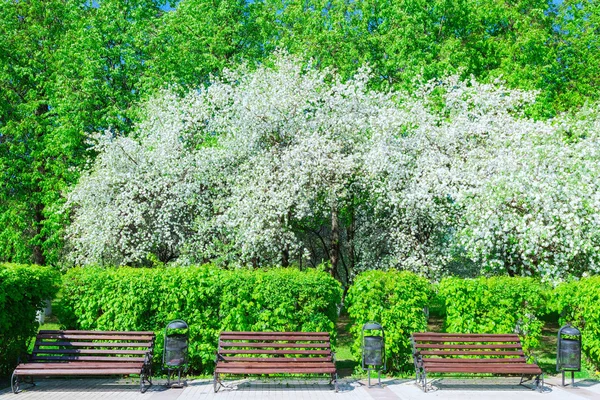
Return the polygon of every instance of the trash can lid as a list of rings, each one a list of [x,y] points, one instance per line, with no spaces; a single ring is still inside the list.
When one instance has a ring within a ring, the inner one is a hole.
[[[363,325],[363,330],[383,330],[382,326],[379,323],[375,322],[370,322]]]
[[[172,321],[167,325],[167,329],[188,329],[188,326],[186,322],[182,320],[174,320],[176,321]]]
[[[567,326],[563,326],[560,330],[560,334],[563,335],[580,336],[581,334],[581,332],[576,328],[570,325],[565,325]]]

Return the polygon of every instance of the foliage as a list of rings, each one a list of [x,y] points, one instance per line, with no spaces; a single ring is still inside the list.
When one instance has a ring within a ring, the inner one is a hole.
[[[305,271],[275,268],[255,271],[243,269],[223,270],[213,266],[206,265],[198,267],[174,268],[159,267],[150,269],[142,268],[73,268],[68,271],[64,279],[61,322],[68,328],[110,330],[149,330],[157,333],[157,345],[155,349],[155,361],[161,360],[164,340],[164,328],[169,321],[175,319],[183,319],[190,325],[190,367],[192,371],[206,373],[212,370],[219,333],[225,330],[256,331],[327,331],[333,334],[342,292],[339,283],[324,273],[313,270]]]
[[[558,286],[553,293],[550,304],[552,309],[560,313],[560,324],[570,323],[582,332],[582,346],[584,354],[589,358],[596,369],[600,369],[600,277],[587,277],[576,281],[566,282]]]
[[[76,152],[80,150],[81,136],[78,132],[66,132],[62,135],[55,135],[53,129],[56,119],[51,104],[53,75],[58,61],[55,51],[61,40],[62,31],[69,29],[74,10],[63,1],[55,0],[47,2],[37,2],[4,1],[0,5],[0,259],[23,263],[34,262],[43,266],[46,262],[45,251],[60,246],[60,239],[50,221],[46,223],[49,212],[48,206],[60,200],[62,190],[67,182],[73,182],[70,167],[76,165]]]
[[[38,326],[36,319],[36,311],[43,309],[45,300],[54,298],[59,288],[60,276],[56,271],[48,267],[42,267],[34,265],[0,264],[0,352],[2,356],[0,364],[0,377],[9,376],[17,363],[18,357],[25,356],[30,339],[36,334]]]
[[[271,46],[266,46],[262,40],[261,33],[268,28],[268,20],[257,17],[258,10],[263,6],[263,1],[224,0],[213,2],[202,0],[186,0],[178,3],[175,10],[164,15],[156,23],[156,33],[145,50],[151,53],[147,74],[143,76],[145,88],[160,88],[170,85],[177,85],[182,88],[196,87],[209,81],[210,74],[220,74],[223,69],[243,60],[253,62],[262,60],[265,53],[272,51]]]
[[[69,218],[62,211],[62,192],[77,181],[80,170],[94,154],[86,151],[86,134],[110,128],[125,133],[130,129],[135,112],[134,103],[140,99],[142,78],[148,53],[148,41],[155,26],[152,21],[160,16],[159,2],[144,0],[135,1],[107,0],[96,2],[74,0],[30,1],[2,1],[0,7],[0,260],[56,265],[61,260],[63,245],[63,230]]]
[[[445,307],[446,316],[444,329],[448,332],[473,333],[518,333],[525,350],[532,350],[538,347],[542,332],[543,322],[538,318],[546,312],[546,294],[544,286],[538,280],[531,278],[503,277],[496,277],[486,278],[482,277],[476,279],[444,278],[439,285],[439,296]]]
[[[598,33],[598,27],[600,23],[600,4],[592,0],[579,1],[575,0],[564,0],[557,9],[554,21],[555,31],[553,47],[556,47],[556,61],[549,73],[547,80],[551,85],[548,96],[553,98],[553,102],[558,108],[565,109],[599,99],[598,82],[600,78],[600,69],[596,67],[600,64],[600,41]]]
[[[362,326],[369,321],[379,322],[385,330],[385,339],[386,355],[390,368],[397,371],[410,370],[412,366],[410,336],[414,332],[421,332],[426,331],[427,321],[424,310],[433,296],[433,287],[427,280],[407,271],[367,271],[358,275],[349,290],[346,299],[346,308],[353,324],[350,330],[354,338],[352,350],[357,360],[361,358],[361,336]]]

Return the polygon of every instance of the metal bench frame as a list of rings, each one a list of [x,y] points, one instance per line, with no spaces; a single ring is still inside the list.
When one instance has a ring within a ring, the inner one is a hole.
[[[543,392],[544,382],[543,374],[537,363],[527,363],[531,358],[525,355],[518,334],[472,334],[424,332],[411,335],[412,352],[416,375],[416,383],[423,391],[427,393],[427,373],[487,373],[505,375],[521,375],[521,380],[519,384],[523,384],[525,375],[534,377],[535,387],[539,392]]]
[[[225,374],[250,375],[293,374],[327,374],[331,378],[329,384],[333,383],[335,391],[338,391],[337,373],[335,365],[335,355],[331,348],[329,332],[221,332],[218,349],[216,353],[214,378],[213,382],[215,394],[223,385],[221,375]]]
[[[21,392],[21,383],[27,383],[35,386],[33,376],[95,376],[140,374],[140,392],[145,392],[152,383],[152,358],[155,336],[153,332],[121,332],[113,331],[43,330],[38,333],[32,354],[27,356],[27,361],[23,363],[19,362],[11,377],[11,387],[14,394]],[[21,381],[21,377],[30,377],[30,382]]]

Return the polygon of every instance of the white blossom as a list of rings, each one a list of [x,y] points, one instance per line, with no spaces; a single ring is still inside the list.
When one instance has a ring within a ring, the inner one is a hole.
[[[437,278],[449,272],[455,263],[471,263],[481,272],[541,275],[550,281],[585,272],[598,272],[600,251],[599,108],[590,107],[576,116],[536,122],[525,115],[526,106],[535,101],[536,93],[507,89],[499,83],[485,84],[451,77],[422,84],[413,94],[369,90],[370,69],[362,68],[353,79],[343,82],[334,71],[305,67],[288,54],[278,53],[272,67],[262,66],[253,71],[244,66],[213,79],[209,86],[180,97],[166,90],[146,105],[144,119],[131,137],[114,137],[110,133],[96,141],[97,161],[67,196],[73,219],[67,235],[73,263],[140,264],[156,256],[161,260],[187,263],[211,260],[231,265],[267,265],[285,262],[320,264],[333,248],[332,223],[339,217],[342,264],[352,267],[344,279],[365,268],[406,268]]]

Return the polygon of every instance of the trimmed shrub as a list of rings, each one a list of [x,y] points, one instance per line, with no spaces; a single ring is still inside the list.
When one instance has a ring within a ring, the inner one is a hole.
[[[50,268],[33,265],[0,264],[0,355],[0,376],[8,376],[16,366],[18,357],[25,354],[29,340],[36,334],[38,327],[36,320],[36,311],[44,309],[44,299],[53,299],[59,289],[60,275]]]
[[[596,369],[600,371],[600,276],[595,276],[559,285],[553,293],[550,303],[550,308],[561,314],[560,321],[561,325],[568,322],[577,328],[582,332],[582,348],[584,353]]]
[[[372,270],[359,274],[348,292],[346,300],[348,313],[353,323],[350,331],[353,336],[353,342],[352,351],[358,361],[361,356],[361,336],[362,326],[369,321],[376,321],[383,325],[386,336],[385,343],[388,368],[395,371],[408,370],[412,369],[411,349],[410,338],[411,333],[426,331],[427,321],[424,310],[433,294],[433,287],[427,280],[411,272],[383,271]]]
[[[545,313],[546,299],[546,293],[540,281],[532,278],[510,277],[494,277],[486,278],[482,277],[475,279],[451,278],[444,278],[439,285],[439,297],[445,307],[446,316],[444,328],[446,332],[475,333],[519,333],[524,350],[534,349],[539,345],[543,324],[539,317]]]
[[[182,318],[190,325],[190,368],[194,373],[212,373],[219,333],[224,330],[259,331],[263,330],[280,331],[328,331],[333,335],[342,293],[340,284],[326,273],[313,270],[301,271],[290,268],[279,268],[255,270],[223,270],[213,266],[207,265],[198,267],[145,269],[137,268],[75,268],[68,271],[65,277],[61,320],[68,328],[108,330],[147,330],[156,332],[155,362],[161,361],[164,338],[164,327],[172,319]]]

